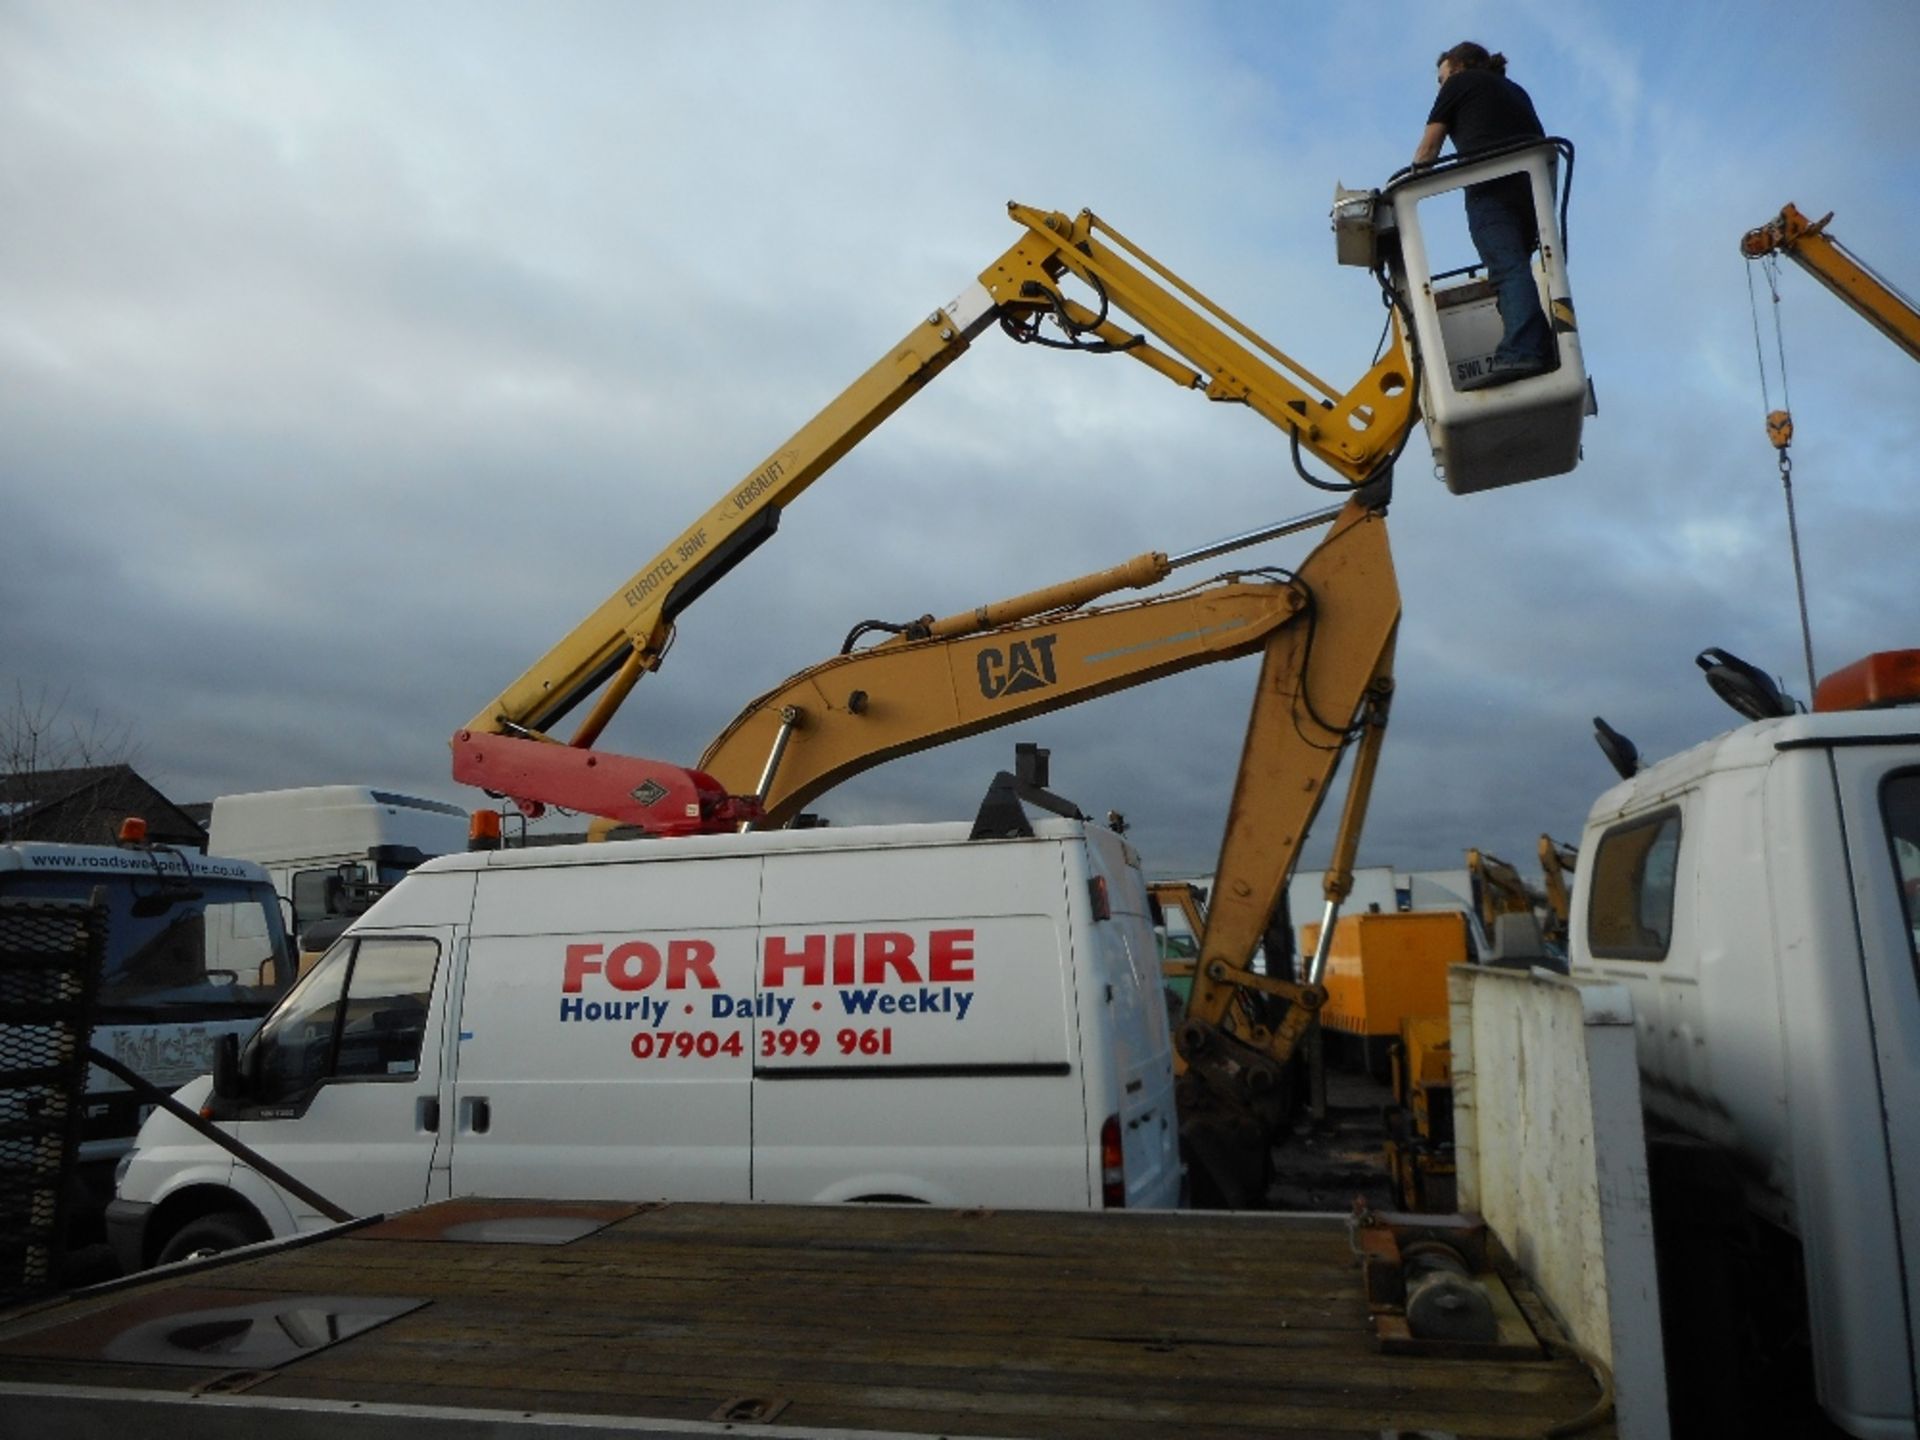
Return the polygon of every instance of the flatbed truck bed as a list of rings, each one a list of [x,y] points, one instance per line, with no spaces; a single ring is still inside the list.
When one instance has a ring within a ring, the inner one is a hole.
[[[84,1435],[402,1435],[911,1435],[1030,1437],[1368,1437],[1418,1430],[1462,1437],[1538,1436],[1599,1409],[1600,1387],[1515,1276],[1510,1299],[1549,1343],[1536,1358],[1448,1358],[1384,1353],[1376,1342],[1347,1222],[1338,1215],[945,1211],[903,1206],[622,1205],[452,1201],[380,1221],[155,1272],[0,1318],[0,1429],[45,1440]],[[371,1327],[287,1356],[252,1346],[294,1334],[319,1343],[349,1330],[375,1299],[403,1309]],[[1612,1436],[1603,1417],[1578,1434]]]

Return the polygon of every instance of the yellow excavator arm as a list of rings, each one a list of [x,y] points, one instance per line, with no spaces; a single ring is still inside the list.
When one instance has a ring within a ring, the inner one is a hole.
[[[1493,935],[1498,917],[1503,914],[1536,914],[1539,907],[1545,904],[1545,898],[1528,885],[1516,868],[1506,861],[1475,848],[1469,848],[1466,853],[1470,889],[1475,910],[1487,935]]]
[[[1266,645],[1211,890],[1192,992],[1176,1033],[1182,1135],[1198,1175],[1203,1173],[1216,1196],[1235,1206],[1257,1203],[1273,1137],[1291,1109],[1288,1066],[1327,998],[1322,982],[1338,909],[1351,890],[1354,864],[1387,723],[1400,601],[1384,518],[1357,499],[1346,505],[1332,531],[1296,572],[1310,602],[1295,622],[1275,632]],[[1293,974],[1258,968],[1255,961],[1342,757],[1354,749],[1343,810],[1326,874],[1320,946]]]
[[[1578,861],[1578,848],[1554,840],[1550,835],[1542,834],[1538,840],[1537,851],[1542,867],[1548,917],[1543,933],[1549,941],[1563,946],[1568,943],[1571,908],[1571,883]]]
[[[762,808],[759,823],[779,826],[831,787],[878,764],[1201,666],[1258,652],[1275,629],[1302,614],[1311,602],[1300,581],[1270,571],[1240,572],[1169,594],[1091,609],[1090,602],[1119,590],[1154,585],[1182,567],[1254,544],[1330,523],[1342,512],[1336,507],[1252,531],[1180,556],[1150,551],[1116,567],[939,619],[924,617],[870,648],[850,651],[803,670],[745,707],[705,751],[698,767],[731,793],[751,796]]]
[[[713,794],[674,789],[675,777],[643,773],[554,755],[549,728],[599,690],[598,698],[566,744],[577,751],[591,746],[642,675],[660,666],[678,613],[774,533],[781,510],[956,358],[995,320],[1012,338],[1098,353],[1121,353],[1211,400],[1241,404],[1280,428],[1340,479],[1357,486],[1387,469],[1416,419],[1410,364],[1395,315],[1391,344],[1356,386],[1337,392],[1086,210],[1073,217],[1013,203],[1008,212],[1024,233],[961,296],[929,317],[620,587],[572,632],[470,720],[453,742],[455,778],[521,798],[532,811],[546,801],[644,822],[623,799],[625,792],[666,795],[666,807],[701,808],[711,821]]]

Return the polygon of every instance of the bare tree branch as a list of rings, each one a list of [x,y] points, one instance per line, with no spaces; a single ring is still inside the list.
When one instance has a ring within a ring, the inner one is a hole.
[[[140,751],[129,722],[105,719],[97,708],[82,712],[73,709],[70,691],[13,680],[10,697],[0,702],[0,840],[13,838],[16,818],[27,813],[40,797],[38,779],[62,770],[134,764]]]

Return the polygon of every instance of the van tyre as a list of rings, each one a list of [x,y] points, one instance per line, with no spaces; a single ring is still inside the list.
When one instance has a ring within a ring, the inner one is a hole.
[[[223,1211],[206,1215],[189,1222],[171,1236],[158,1253],[155,1263],[162,1265],[190,1259],[202,1259],[266,1239],[258,1224],[237,1212]]]

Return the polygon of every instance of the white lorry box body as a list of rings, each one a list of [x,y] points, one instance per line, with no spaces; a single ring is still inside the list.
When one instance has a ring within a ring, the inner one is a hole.
[[[348,866],[356,884],[389,885],[422,859],[465,850],[469,815],[458,806],[364,786],[329,785],[219,796],[213,803],[208,833],[210,853],[251,860],[268,870],[278,892],[295,907],[295,933],[327,915],[327,884]]]
[[[241,1061],[251,1092],[227,1110],[239,1139],[353,1214],[387,1212],[455,1196],[828,1202],[878,1199],[1008,1207],[1097,1207],[1120,1198],[1130,1207],[1174,1206],[1180,1185],[1170,1039],[1144,885],[1131,847],[1099,826],[1048,818],[1026,839],[970,840],[964,824],[803,830],[447,856],[422,866],[366,913],[269,1019]],[[246,1171],[163,1116],[153,1121],[121,1182],[119,1209],[178,1218],[186,1188],[204,1208]],[[320,1226],[321,1217],[264,1183],[249,1183],[248,1206],[274,1235]]]
[[[1920,713],[1904,709],[1796,716],[1751,724],[1653,766],[1600,796],[1584,829],[1573,902],[1572,968],[1625,983],[1632,993],[1648,1113],[1655,1122],[1729,1157],[1754,1212],[1797,1239],[1803,1252],[1816,1387],[1826,1412],[1852,1435],[1914,1434],[1920,1295],[1920,917]]]

